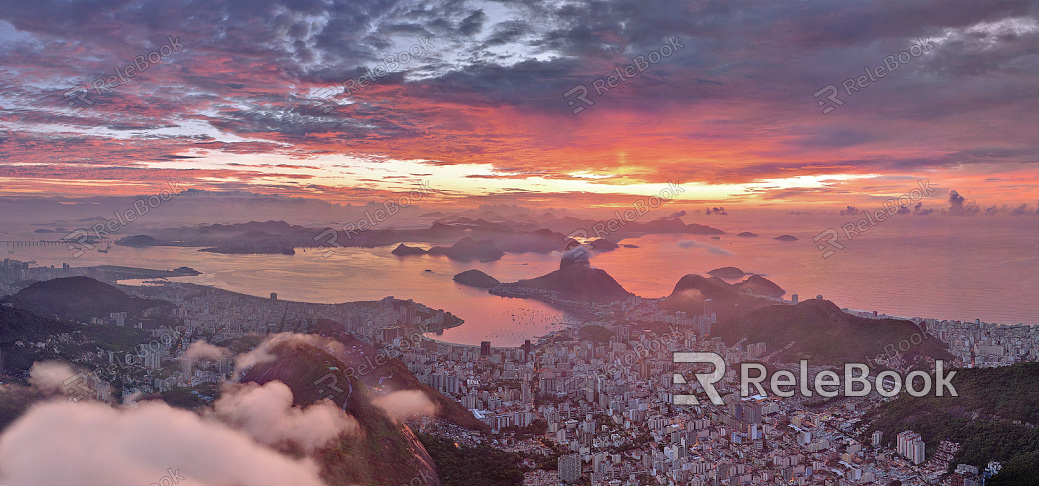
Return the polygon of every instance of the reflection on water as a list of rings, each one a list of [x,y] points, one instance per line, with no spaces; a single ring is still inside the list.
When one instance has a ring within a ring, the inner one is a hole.
[[[1039,293],[1039,255],[1034,249],[1039,246],[1039,218],[980,218],[926,217],[906,215],[890,219],[848,242],[841,231],[842,250],[824,260],[812,237],[828,227],[841,228],[851,217],[835,217],[821,223],[814,219],[800,224],[734,220],[721,228],[731,232],[715,240],[701,236],[652,235],[628,241],[639,246],[595,255],[593,264],[607,271],[630,291],[645,297],[668,296],[681,276],[734,265],[747,272],[763,274],[789,293],[798,293],[802,300],[820,294],[842,307],[879,312],[897,316],[986,321],[1008,324],[1039,324],[1039,306],[1034,299]],[[751,228],[762,236],[755,238],[736,237],[733,233]],[[789,242],[772,239],[781,234],[792,234],[800,240]]]
[[[847,219],[770,227],[769,223],[731,219],[717,226],[730,232],[716,240],[703,236],[655,235],[624,241],[638,246],[593,255],[592,264],[604,269],[628,290],[648,298],[668,295],[681,276],[729,265],[766,276],[788,291],[805,299],[819,294],[843,307],[900,315],[1010,323],[1039,323],[1039,307],[1033,299],[1039,292],[1039,233],[1036,222],[1022,218],[1016,227],[1003,221],[981,219],[951,226],[949,218],[906,217],[876,226],[828,259],[823,259],[811,238],[829,225],[837,227]],[[504,282],[542,275],[558,268],[559,254],[508,254],[499,261],[464,263],[427,255],[398,257],[391,254],[392,246],[368,249],[345,248],[325,259],[318,251],[299,249],[296,255],[224,255],[183,248],[154,248],[138,249],[114,246],[109,254],[87,253],[76,260],[62,247],[13,248],[7,257],[22,260],[37,260],[40,264],[85,266],[105,264],[167,269],[188,265],[204,274],[176,279],[259,296],[277,292],[282,299],[326,303],[381,299],[389,295],[449,311],[467,322],[442,334],[437,339],[475,345],[486,339],[499,346],[515,346],[577,320],[541,302],[501,297],[452,282],[453,274],[476,268]],[[757,238],[739,238],[732,232],[752,228],[762,235]],[[795,242],[775,241],[772,237],[786,232],[800,238]]]
[[[200,276],[176,277],[170,280],[212,286],[237,292],[264,297],[275,291],[284,300],[326,303],[381,299],[387,296],[413,300],[434,308],[447,310],[466,321],[460,326],[443,331],[435,337],[442,341],[476,345],[488,339],[496,346],[516,346],[579,320],[542,302],[494,296],[485,291],[457,284],[452,279],[453,275],[469,269],[476,268],[507,281],[538,276],[558,268],[558,255],[511,254],[496,262],[457,263],[444,257],[415,256],[399,257],[390,254],[393,246],[370,249],[345,248],[325,259],[320,252],[298,250],[296,255],[226,255],[172,247],[138,249],[115,246],[109,254],[87,253],[74,261],[65,248],[28,248],[9,258],[37,260],[40,265],[61,265],[64,261],[74,266],[119,265],[164,269],[189,266],[201,272]],[[120,282],[138,285],[149,279],[134,279]]]

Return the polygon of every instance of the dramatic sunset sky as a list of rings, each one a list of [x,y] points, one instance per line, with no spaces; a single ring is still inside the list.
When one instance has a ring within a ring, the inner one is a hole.
[[[367,200],[426,181],[448,199],[594,204],[655,193],[669,180],[682,182],[686,201],[758,206],[856,204],[909,191],[925,178],[940,188],[933,202],[942,205],[952,189],[981,205],[1036,205],[1039,143],[1039,3],[1034,0],[750,1],[550,1],[546,2],[414,1],[75,1],[4,1],[0,9],[0,196],[72,196],[149,194],[171,179],[191,188],[303,196],[343,202]],[[330,86],[356,77],[429,38],[419,55],[326,109]],[[668,44],[671,36],[683,47],[600,96],[592,83]],[[162,48],[171,37],[184,46],[132,78],[98,94],[91,84]],[[929,50],[849,95],[842,84],[925,40]],[[814,94],[829,83],[837,86],[842,104],[826,115]],[[590,106],[562,95],[579,83],[588,87]]]

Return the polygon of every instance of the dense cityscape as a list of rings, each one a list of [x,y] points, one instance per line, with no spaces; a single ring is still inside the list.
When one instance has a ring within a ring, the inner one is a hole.
[[[1036,0],[723,0],[220,0],[81,0],[20,2],[0,0],[0,486],[1039,486],[1039,146],[1038,142],[1039,4]]]
[[[925,443],[911,429],[889,438],[878,430],[866,436],[862,418],[886,398],[876,396],[819,401],[761,396],[739,397],[736,371],[730,368],[719,386],[725,405],[676,406],[671,398],[681,387],[674,382],[672,353],[700,349],[721,354],[728,363],[754,361],[772,364],[775,350],[744,340],[731,347],[710,334],[716,315],[690,316],[660,309],[656,300],[633,298],[624,303],[592,304],[560,299],[559,305],[582,306],[587,319],[580,328],[556,331],[518,348],[456,345],[435,340],[434,331],[459,324],[448,311],[389,296],[378,302],[323,304],[281,301],[274,292],[266,299],[172,281],[139,288],[143,295],[175,303],[173,326],[157,324],[158,319],[127,320],[126,311],[91,320],[94,325],[138,328],[149,332],[153,345],[125,355],[99,351],[76,355],[74,363],[96,371],[79,377],[85,393],[69,397],[118,403],[134,396],[224,382],[237,374],[232,357],[200,360],[184,367],[183,354],[197,340],[219,345],[245,337],[291,332],[311,333],[322,318],[343,324],[344,330],[386,357],[399,359],[418,380],[460,404],[488,427],[486,431],[468,430],[427,417],[412,420],[417,429],[467,444],[488,444],[505,451],[555,459],[551,469],[535,468],[525,474],[524,485],[583,484],[600,485],[817,484],[933,484],[978,485],[1001,469],[998,461],[984,467],[950,463],[961,445],[953,442]],[[998,367],[1039,359],[1039,334],[1035,327],[914,318],[921,331],[944,341],[954,358],[953,367]],[[3,283],[87,275],[104,279],[112,268],[40,267],[6,259],[0,267]],[[61,357],[80,344],[65,333],[43,342],[20,342],[16,345],[46,349]],[[875,358],[892,368],[902,364],[900,347],[919,343],[893,343],[891,354]],[[878,313],[859,313],[866,318],[883,318]],[[368,371],[347,369],[346,376]],[[588,340],[585,330],[597,335]]]

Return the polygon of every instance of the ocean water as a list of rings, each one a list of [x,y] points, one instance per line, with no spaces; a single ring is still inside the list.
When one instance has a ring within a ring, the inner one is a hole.
[[[498,262],[478,263],[453,262],[445,257],[414,256],[398,257],[390,253],[394,246],[370,249],[344,248],[326,258],[319,251],[298,249],[296,255],[226,255],[174,247],[132,248],[113,246],[108,254],[89,252],[74,260],[64,247],[41,247],[13,248],[4,257],[25,261],[36,260],[38,265],[55,265],[59,268],[63,262],[77,267],[107,264],[159,269],[171,269],[187,265],[201,272],[199,276],[174,278],[178,281],[215,286],[223,289],[264,297],[275,291],[282,300],[327,303],[381,299],[387,296],[413,300],[434,308],[444,309],[465,320],[464,324],[433,336],[447,342],[478,345],[481,341],[490,340],[494,346],[517,346],[530,339],[579,321],[565,313],[539,301],[493,296],[484,291],[455,283],[451,278],[457,273],[473,268],[478,268],[505,281],[541,275],[558,268],[558,255],[528,254],[510,254]]]
[[[645,297],[667,296],[681,276],[729,265],[763,275],[803,300],[820,294],[840,306],[907,317],[914,316],[1007,323],[1039,324],[1039,218],[966,218],[899,216],[878,224],[848,240],[840,226],[858,217],[833,216],[825,219],[798,217],[756,219],[712,216],[698,221],[728,231],[718,239],[689,235],[653,235],[621,241],[638,247],[593,254],[592,264],[607,271],[628,290]],[[223,255],[186,248],[129,248],[114,246],[108,255],[90,251],[76,260],[62,247],[0,248],[6,258],[37,261],[41,265],[84,266],[106,264],[166,269],[189,265],[204,275],[177,279],[264,297],[276,291],[281,299],[325,303],[380,299],[389,295],[448,310],[467,322],[436,337],[445,341],[472,345],[488,339],[495,345],[514,346],[577,320],[565,313],[537,301],[499,297],[454,283],[450,278],[460,271],[476,268],[504,281],[535,277],[558,268],[559,254],[508,254],[498,262],[455,262],[441,256],[391,256],[392,246],[367,249],[345,248],[326,258],[313,249],[293,255]],[[825,259],[812,238],[831,226],[837,230],[842,248]],[[794,243],[772,239],[782,233],[799,237]],[[736,233],[749,230],[761,235],[756,238],[736,237]]]
[[[736,266],[747,272],[762,274],[802,300],[820,295],[840,306],[906,317],[926,317],[1006,323],[1039,324],[1039,218],[929,217],[903,215],[875,225],[848,240],[841,226],[859,217],[831,217],[824,220],[792,217],[784,220],[716,220],[715,226],[732,233],[715,240],[700,236],[676,238],[672,236],[652,235],[625,242],[641,246],[637,249],[622,249],[596,256],[594,262],[636,294],[651,297],[667,295],[681,276],[691,272],[701,273],[723,266]],[[812,238],[829,228],[838,230],[839,251]],[[790,234],[800,239],[792,243],[772,239],[781,234]],[[748,229],[760,235],[756,238],[736,237],[735,233]],[[836,250],[831,256],[823,258],[824,250]]]

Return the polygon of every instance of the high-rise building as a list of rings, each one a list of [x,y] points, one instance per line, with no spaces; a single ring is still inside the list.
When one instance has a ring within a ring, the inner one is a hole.
[[[908,430],[902,432],[897,435],[896,450],[899,455],[905,456],[907,447],[906,445],[908,441],[912,436],[913,432]]]
[[[919,464],[925,461],[925,445],[920,435],[912,431],[907,430],[898,434],[897,439],[897,453],[908,459],[915,464]]]
[[[276,292],[271,292],[270,295],[270,300],[272,303],[276,303],[278,297]]]
[[[605,472],[606,460],[607,457],[605,453],[599,453],[593,454],[592,463],[592,471],[598,473]]]
[[[712,299],[704,299],[704,317],[710,317],[715,314],[715,301]]]
[[[791,299],[793,304],[797,304],[799,300],[799,295],[795,293],[791,295]]]
[[[491,352],[491,341],[481,341],[480,349],[480,353],[481,357],[485,357],[490,356]]]
[[[909,458],[913,463],[918,465],[926,461],[925,450],[925,445],[923,441],[918,438],[913,444],[912,454]]]
[[[750,424],[748,428],[748,438],[752,440],[758,440],[762,439],[763,435],[762,429],[759,426],[759,424]]]
[[[167,353],[167,349],[164,347],[159,347],[159,349],[155,351],[149,351],[145,354],[144,361],[145,366],[151,369],[160,369],[164,357]]]
[[[883,433],[879,429],[872,434],[872,440],[871,442],[874,447],[880,447],[882,442]]]
[[[566,483],[571,483],[577,481],[581,476],[581,458],[579,454],[561,455],[558,460],[558,472],[560,480]]]
[[[751,344],[747,346],[747,355],[748,359],[753,360],[757,359],[765,355],[767,350],[767,344],[762,342],[763,343],[757,343]]]

